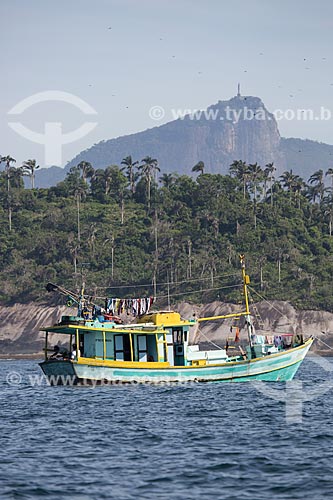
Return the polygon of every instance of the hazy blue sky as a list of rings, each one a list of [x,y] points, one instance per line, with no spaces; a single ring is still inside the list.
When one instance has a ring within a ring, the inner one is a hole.
[[[11,154],[19,161],[32,157],[44,162],[43,146],[28,141],[9,128],[7,112],[22,99],[39,92],[53,90],[69,92],[83,99],[97,111],[98,126],[87,136],[63,148],[63,164],[80,151],[99,141],[142,130],[170,121],[172,108],[204,108],[220,100],[226,100],[235,94],[240,80],[243,94],[260,96],[269,110],[312,108],[316,113],[322,106],[332,111],[332,119],[327,121],[279,120],[281,136],[309,138],[333,144],[333,3],[328,0],[307,1],[223,0],[48,0],[0,0],[1,27],[0,36],[1,49],[2,89],[0,96],[0,154]],[[42,132],[45,122],[62,122],[64,131],[70,131],[81,125],[87,118],[75,107],[62,103],[41,103],[24,112],[19,119],[27,128]],[[156,104],[165,108],[165,117],[160,122],[152,121],[147,111]]]

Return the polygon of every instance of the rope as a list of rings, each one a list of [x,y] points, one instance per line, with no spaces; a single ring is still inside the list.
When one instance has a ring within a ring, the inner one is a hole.
[[[219,346],[209,339],[208,338],[202,331],[203,330],[198,329],[199,334],[203,336],[207,341],[215,347],[219,349],[220,350],[225,350],[220,346]]]
[[[190,291],[177,293],[172,294],[160,295],[156,297],[157,299],[162,298],[177,296],[182,295],[189,295],[194,293],[209,292],[207,291],[220,290],[224,289],[240,287],[241,285],[239,284],[237,285],[228,285],[223,287],[219,287],[204,289],[194,291]]]
[[[256,316],[258,320],[259,317],[259,322],[257,319],[257,321],[259,328],[261,327],[260,323],[260,321],[263,326],[264,324],[264,322],[261,315],[254,302],[252,298],[252,295],[248,292],[249,301],[250,301],[253,303],[249,306],[253,308],[254,314],[254,316]],[[262,328],[261,331],[264,331]]]
[[[162,298],[178,296],[183,295],[187,295],[204,292],[216,290],[220,290],[230,288],[240,287],[242,285],[238,284],[236,285],[227,285],[223,287],[217,287],[205,289],[196,290],[192,291],[174,293],[172,294],[158,295],[157,294],[156,299],[160,299]],[[94,296],[95,299],[105,299],[105,297],[102,297]]]
[[[238,273],[232,273],[234,274],[229,274],[203,278],[198,278],[185,280],[177,282],[156,283],[156,286],[170,285],[170,286],[182,284],[190,282],[195,282],[199,281],[212,280],[228,277],[232,277],[236,275]],[[113,286],[105,287],[96,287],[96,289],[101,290],[115,289],[128,288],[149,287],[151,287],[152,283],[146,283],[148,284],[126,285]]]
[[[314,339],[315,338],[320,342],[321,342],[327,347],[331,350],[333,350],[333,348],[326,343],[318,337],[314,335]]]
[[[282,316],[286,318],[287,319],[289,324],[290,324],[290,319],[283,313],[278,309],[271,303],[258,293],[256,290],[249,286],[248,288],[253,292],[262,300],[268,304],[276,311]]]

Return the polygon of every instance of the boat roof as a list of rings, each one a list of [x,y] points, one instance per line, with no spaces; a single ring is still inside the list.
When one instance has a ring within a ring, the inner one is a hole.
[[[185,320],[181,319],[180,313],[173,311],[165,310],[160,311],[152,311],[138,318],[138,323],[151,323],[156,326],[160,326],[165,327],[170,326],[174,327],[181,326],[193,326],[196,321],[194,320]]]
[[[152,334],[165,333],[165,329],[158,328],[154,325],[142,325],[142,327],[127,325],[117,325],[112,323],[106,324],[101,323],[98,327],[91,325],[78,325],[68,323],[70,324],[64,324],[47,327],[43,327],[39,330],[51,333],[66,334],[73,334],[77,330],[82,333],[96,332],[98,331],[103,332],[111,332],[114,334],[122,334],[126,333],[137,334]]]

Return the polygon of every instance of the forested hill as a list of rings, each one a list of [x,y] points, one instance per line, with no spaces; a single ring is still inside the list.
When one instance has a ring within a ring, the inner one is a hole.
[[[253,299],[257,298],[256,292],[266,297],[291,301],[297,307],[333,310],[332,283],[333,260],[332,248],[333,191],[324,185],[325,172],[317,171],[306,182],[290,171],[274,179],[274,167],[270,164],[263,170],[257,164],[249,165],[235,161],[228,175],[206,174],[201,163],[194,169],[199,174],[196,179],[159,172],[157,162],[148,156],[141,165],[134,165],[128,157],[123,172],[117,165],[98,171],[84,162],[70,172],[64,181],[48,189],[24,189],[20,169],[15,169],[9,159],[0,177],[1,273],[0,299],[2,304],[50,299],[43,287],[48,280],[75,289],[84,277],[88,292],[102,299],[106,296],[128,297],[157,294],[159,307],[165,305],[169,291],[172,302],[184,299],[203,304],[215,300],[238,302],[240,291],[232,286],[240,282],[238,253],[245,253],[252,281]]]

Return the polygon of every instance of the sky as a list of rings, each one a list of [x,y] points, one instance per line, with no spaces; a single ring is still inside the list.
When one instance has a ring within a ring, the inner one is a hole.
[[[3,21],[0,33],[0,62],[2,70],[0,101],[0,155],[11,154],[19,163],[34,157],[41,166],[64,165],[78,153],[100,141],[133,133],[174,120],[173,110],[204,109],[220,100],[227,100],[236,94],[238,81],[243,95],[259,96],[271,112],[279,112],[278,126],[282,136],[306,138],[333,144],[333,3],[329,0],[305,1],[241,0],[233,2],[221,0],[0,0],[0,17]],[[290,118],[301,109],[312,109],[316,120]],[[93,124],[84,136],[80,127],[87,122]],[[15,108],[20,102],[30,97],[30,103]],[[22,126],[29,131],[23,137]],[[149,110],[158,107],[157,115]],[[71,136],[60,137],[72,132]]]

